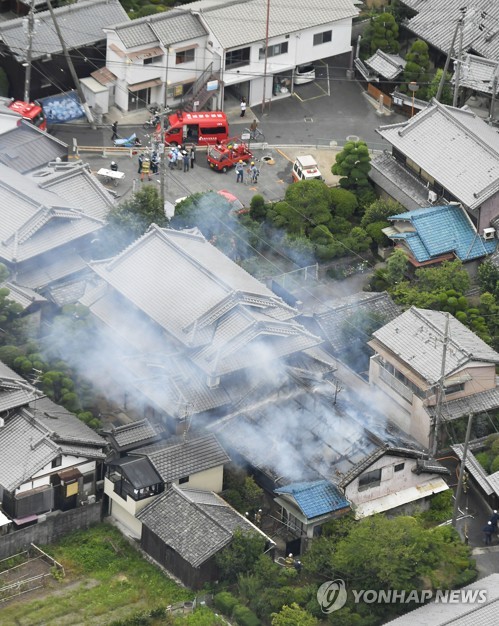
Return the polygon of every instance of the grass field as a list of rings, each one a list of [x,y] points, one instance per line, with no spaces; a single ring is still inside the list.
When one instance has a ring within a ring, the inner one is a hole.
[[[86,531],[79,531],[67,536],[58,543],[42,548],[65,567],[66,577],[59,581],[54,578],[44,589],[33,592],[36,596],[25,595],[0,607],[0,625],[35,626],[82,626],[107,625],[114,621],[125,619],[137,612],[166,606],[179,601],[192,600],[194,594],[168,578],[157,568],[144,559],[138,551],[124,539],[118,530],[107,524],[101,524]]]

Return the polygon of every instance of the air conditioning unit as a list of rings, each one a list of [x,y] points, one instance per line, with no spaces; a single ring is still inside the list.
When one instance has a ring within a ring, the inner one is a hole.
[[[496,233],[495,228],[491,227],[487,228],[483,228],[483,238],[486,240],[491,240],[495,238]]]
[[[437,201],[438,197],[437,193],[433,191],[429,190],[431,191],[428,191],[428,202],[433,203],[434,203]]]

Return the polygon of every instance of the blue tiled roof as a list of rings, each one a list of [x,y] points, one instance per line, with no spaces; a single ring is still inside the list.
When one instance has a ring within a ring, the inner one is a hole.
[[[393,222],[402,221],[411,222],[417,232],[393,234],[389,236],[394,240],[404,240],[418,262],[423,262],[447,253],[452,252],[462,261],[467,261],[485,256],[494,252],[496,247],[496,240],[486,241],[476,232],[462,208],[454,205],[446,205],[419,209],[405,213],[392,216],[388,219]]]
[[[321,481],[293,483],[275,490],[279,494],[288,494],[292,495],[298,506],[307,519],[312,519],[335,511],[349,506],[349,502],[333,484],[325,480],[319,480]]]

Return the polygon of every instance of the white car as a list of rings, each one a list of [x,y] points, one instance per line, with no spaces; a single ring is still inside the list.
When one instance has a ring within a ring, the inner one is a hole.
[[[295,68],[294,79],[294,84],[297,85],[303,84],[314,81],[316,77],[314,64],[306,64],[300,65]]]

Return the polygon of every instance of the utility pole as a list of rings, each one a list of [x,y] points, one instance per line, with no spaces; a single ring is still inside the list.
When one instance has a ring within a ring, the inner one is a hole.
[[[463,23],[464,22],[460,21],[460,29],[459,42],[458,55],[455,73],[454,89],[453,96],[453,101],[452,106],[456,107],[458,102],[459,88],[461,68],[461,63],[463,40]]]
[[[160,115],[160,138],[158,144],[158,151],[160,155],[160,195],[162,202],[163,210],[165,206],[166,169],[165,131],[165,117],[168,111],[168,105],[167,101],[168,97],[168,76],[169,56],[170,48],[166,48],[167,57],[166,59],[165,80],[164,103],[163,110]]]
[[[78,78],[64,40],[53,10],[51,0],[47,0],[47,4],[53,21],[56,32],[58,37],[68,66],[76,88],[79,97],[86,115],[88,121],[91,125],[92,129],[95,129],[95,125],[93,117],[83,92]]]
[[[495,112],[495,106],[496,96],[498,84],[498,75],[499,65],[498,65],[494,74],[492,82],[492,89],[490,106],[489,113],[489,118],[488,122],[491,126],[493,123]]]
[[[27,18],[27,33],[28,43],[26,59],[25,81],[24,88],[24,101],[29,104],[30,101],[30,93],[31,73],[32,53],[33,37],[35,33],[35,21],[34,14],[35,0],[31,0],[30,9]]]
[[[270,10],[270,0],[267,0],[266,26],[265,43],[264,67],[263,84],[262,109],[262,115],[265,110],[266,88],[267,71],[268,59],[268,48],[269,32]]]
[[[437,402],[433,428],[432,457],[435,458],[437,452],[440,430],[442,405],[444,394],[445,373],[446,365],[446,359],[449,336],[448,332],[449,328],[449,323],[450,317],[449,313],[446,313],[446,317],[444,334],[442,359],[440,377],[437,392]]]
[[[462,14],[457,23],[454,31],[453,36],[446,60],[443,72],[435,99],[439,102],[442,95],[443,90],[448,70],[453,49],[454,49],[456,39],[459,27],[460,27],[464,19],[466,8],[461,9]]]
[[[471,412],[468,417],[468,421],[464,445],[463,448],[463,453],[459,475],[457,488],[455,498],[452,521],[452,526],[455,528],[458,514],[459,505],[466,468],[465,464],[466,462],[468,448],[471,431],[471,427],[473,415]]]

